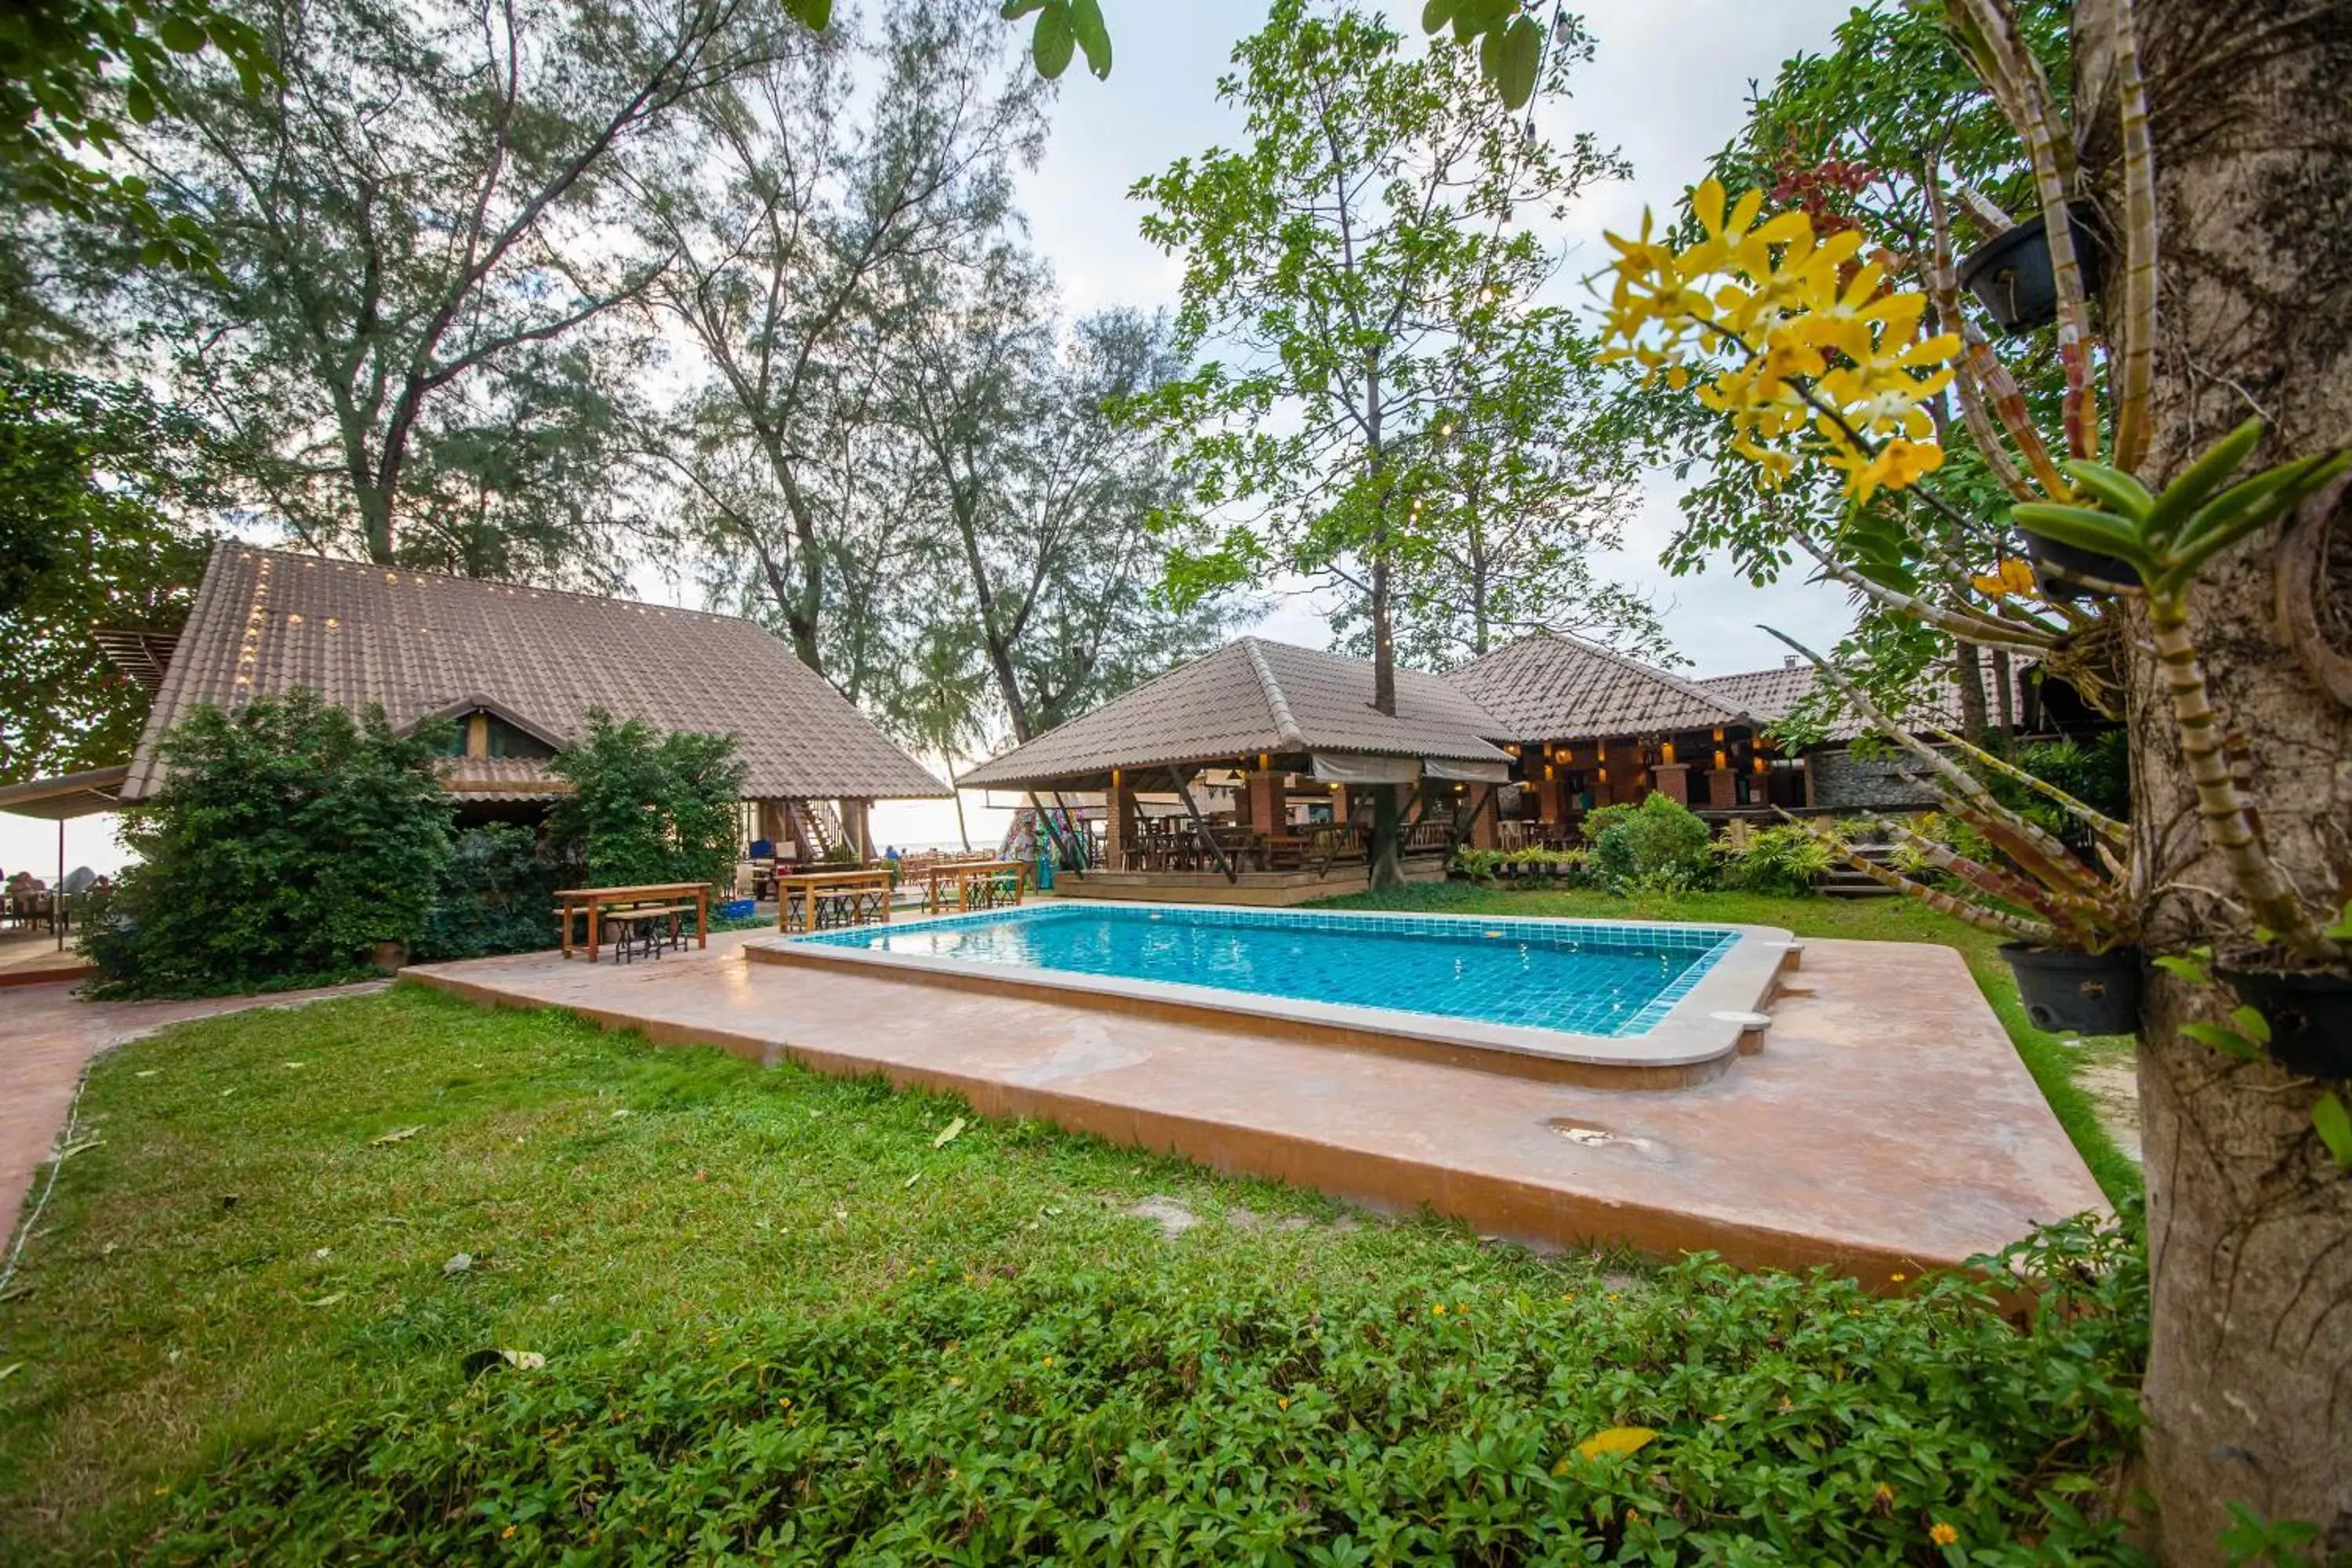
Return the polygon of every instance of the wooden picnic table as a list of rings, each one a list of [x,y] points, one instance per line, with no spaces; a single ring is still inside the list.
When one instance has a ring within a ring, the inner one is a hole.
[[[617,887],[559,889],[555,894],[562,930],[562,955],[568,960],[572,952],[572,920],[584,914],[586,956],[591,964],[596,962],[600,946],[602,912],[608,907],[620,913],[632,906],[668,906],[691,897],[698,921],[698,946],[706,949],[709,931],[708,885],[676,883]]]
[[[893,873],[887,868],[784,874],[776,877],[780,931],[812,931],[825,928],[821,909],[829,902],[845,917],[828,923],[845,925],[888,921]]]
[[[1015,906],[1021,902],[1029,863],[1018,860],[960,861],[932,866],[927,869],[926,912],[938,912],[951,896],[953,908],[960,911],[979,908],[993,908],[1008,902]],[[1002,887],[1009,876],[1011,886],[1009,900],[1001,896]],[[951,885],[951,894],[942,894],[942,884]]]

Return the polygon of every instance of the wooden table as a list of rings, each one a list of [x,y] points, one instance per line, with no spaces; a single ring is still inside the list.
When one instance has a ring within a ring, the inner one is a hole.
[[[850,918],[834,922],[836,926],[888,922],[893,874],[887,867],[876,869],[852,869],[779,875],[776,879],[779,906],[779,930],[786,931],[812,931],[825,928],[819,913],[824,902],[846,903]]]
[[[1029,863],[1017,860],[961,861],[933,866],[927,870],[926,911],[938,912],[952,898],[952,907],[959,911],[998,907],[1004,903],[1020,904]],[[1010,900],[1000,897],[999,889],[1009,874],[1012,883]],[[952,884],[952,894],[942,894],[942,884]]]
[[[600,946],[602,911],[608,907],[618,909],[633,905],[666,904],[692,898],[698,920],[698,947],[706,948],[709,931],[708,885],[698,883],[560,889],[555,894],[562,930],[562,955],[568,959],[572,952],[572,918],[584,914],[586,924],[586,956],[592,964],[596,961]]]

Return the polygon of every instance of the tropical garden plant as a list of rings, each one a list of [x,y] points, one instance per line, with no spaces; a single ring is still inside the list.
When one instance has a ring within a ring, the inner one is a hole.
[[[1585,816],[1583,828],[1590,844],[1590,869],[1596,883],[1614,892],[1680,892],[1710,886],[1717,872],[1707,825],[1684,805],[1654,791],[1637,804],[1622,803],[1597,809]]]
[[[2249,313],[2243,302],[2272,284],[2236,266],[2250,254],[2306,301],[2314,279],[2343,277],[2342,259],[2296,237],[2308,205],[2336,200],[2348,172],[2334,153],[2284,161],[2260,216],[2225,199],[2256,153],[2212,156],[2214,126],[2231,125],[2231,145],[2315,146],[2301,73],[2341,68],[2346,51],[2311,36],[2266,53],[2257,26],[2179,0],[2112,0],[2072,8],[1953,0],[1941,8],[1857,15],[1854,39],[1905,30],[1911,53],[1843,48],[1836,69],[1866,89],[1806,102],[1832,124],[1882,115],[1895,86],[1885,63],[1949,49],[1972,78],[1871,125],[1872,177],[1920,213],[1918,231],[1873,227],[1872,203],[1765,214],[1765,195],[1701,184],[1685,228],[1622,239],[1609,285],[1610,348],[1664,399],[1683,398],[1756,499],[1746,562],[1761,577],[1801,557],[1852,589],[1887,629],[1871,646],[1944,652],[2035,663],[2130,724],[2135,805],[2127,826],[1966,745],[1927,746],[1889,700],[1865,709],[1945,789],[1948,810],[1997,847],[1997,866],[1906,843],[1958,881],[1971,919],[2017,921],[2027,940],[2096,951],[2144,940],[2169,957],[2211,945],[2253,976],[2344,987],[2348,971],[2338,907],[2352,889],[2341,784],[2293,759],[2346,753],[2352,686],[2310,609],[2352,426],[2341,393],[2341,314]],[[2352,1415],[2313,1390],[2340,1385],[2351,1353],[2341,1331],[2294,1329],[2303,1300],[2352,1293],[2352,1190],[2339,1163],[2340,1092],[2273,1050],[2214,1051],[2228,970],[2158,969],[2141,1010],[2157,1286],[2149,1454],[2168,1558],[2207,1561],[2237,1514],[2318,1521],[2315,1533],[2352,1530],[2335,1475],[2311,1456],[2345,1449]],[[1954,231],[1964,224],[1986,245],[2034,243],[2049,258],[2053,326],[2009,365],[1960,289]],[[2084,857],[1992,795],[1985,776],[2035,790],[2082,825]],[[2103,345],[2095,335],[2083,249],[2094,234],[2105,252]],[[1952,179],[1944,158],[1966,143],[1979,179]],[[1804,89],[1829,73],[1800,61],[1787,78]],[[2036,210],[2028,231],[1995,195]],[[2159,342],[2158,300],[2179,302]],[[1822,683],[1853,704],[1854,679]]]

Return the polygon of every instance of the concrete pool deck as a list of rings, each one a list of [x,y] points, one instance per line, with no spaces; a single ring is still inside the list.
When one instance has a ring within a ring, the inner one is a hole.
[[[1500,1237],[1553,1247],[1622,1243],[1654,1258],[1707,1248],[1744,1266],[1827,1267],[1874,1284],[2000,1248],[2035,1225],[2105,1204],[1957,952],[1937,945],[1811,940],[1777,1001],[1762,1048],[1712,1081],[1667,1090],[1617,1089],[1538,1080],[1181,1021],[1115,1015],[1048,998],[946,988],[863,971],[746,963],[740,942],[714,937],[711,951],[621,966],[530,955],[408,969],[408,978],[491,1005],[562,1007],[666,1044],[713,1044],[747,1058],[952,1091],[989,1117],[1031,1116],[1128,1145],[1185,1155],[1220,1170],[1284,1180],[1393,1211],[1427,1207]]]

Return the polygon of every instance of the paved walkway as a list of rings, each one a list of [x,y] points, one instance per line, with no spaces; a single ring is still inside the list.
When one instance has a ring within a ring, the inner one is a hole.
[[[102,1050],[177,1022],[261,1006],[295,1005],[324,997],[347,996],[381,989],[383,982],[267,995],[157,1002],[87,1003],[75,999],[69,983],[0,989],[0,1237],[13,1237],[21,1208],[37,1169],[47,1161],[68,1115],[84,1065]]]
[[[1828,1266],[1874,1283],[1999,1248],[2039,1223],[2104,1205],[2102,1195],[1955,952],[1935,945],[1810,940],[1760,1051],[1706,1085],[1651,1091],[1559,1084],[1044,1000],[746,961],[715,939],[711,953],[623,966],[530,956],[411,969],[410,976],[488,1004],[567,1006],[612,1027],[641,1027],[657,1043],[713,1043],[758,1061],[793,1058],[820,1070],[951,1089],[988,1116],[1037,1116],[1076,1130],[1399,1210],[1428,1205],[1490,1233],[1555,1247],[1620,1240],[1655,1257],[1709,1247],[1745,1266]]]

